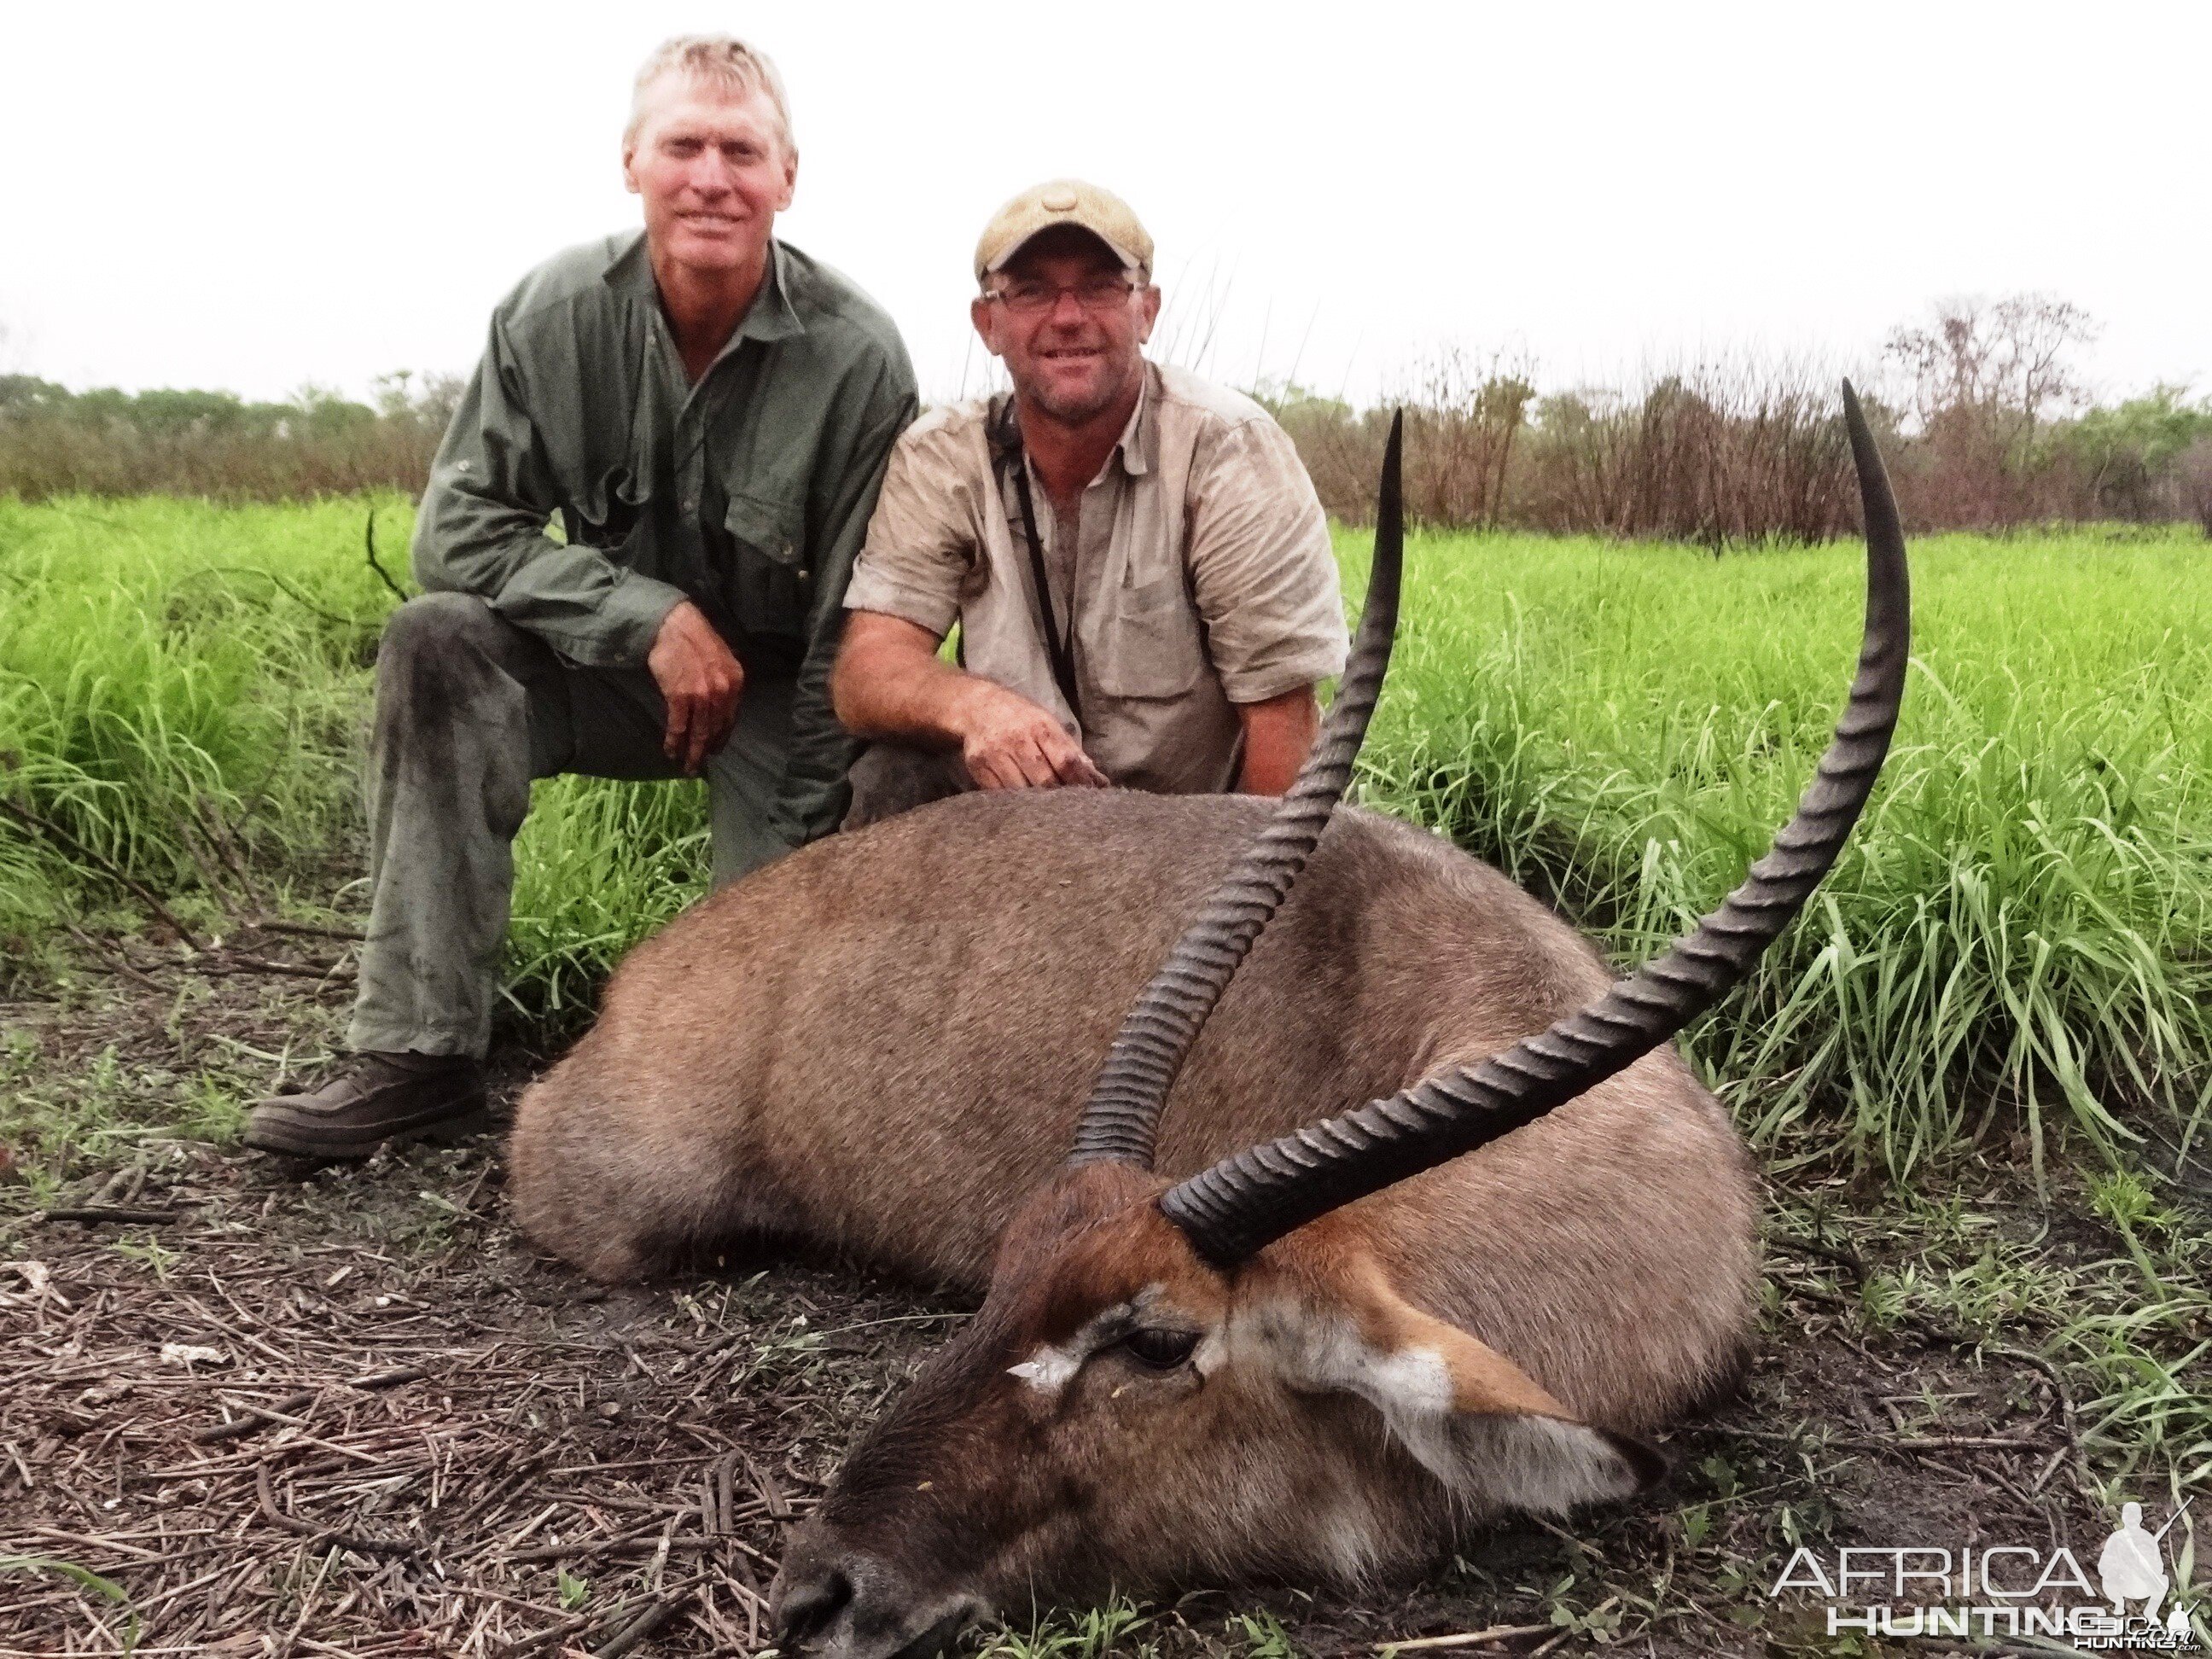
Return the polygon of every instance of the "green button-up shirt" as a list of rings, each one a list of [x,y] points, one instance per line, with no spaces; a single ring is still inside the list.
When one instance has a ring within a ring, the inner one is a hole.
[[[918,410],[912,368],[894,324],[846,277],[785,244],[775,243],[769,276],[730,342],[696,386],[689,382],[659,301],[642,231],[572,248],[531,273],[494,312],[488,347],[438,453],[416,526],[412,560],[423,587],[473,592],[579,665],[641,667],[669,610],[689,597],[726,636],[749,675],[796,676],[793,739],[771,828],[793,845],[830,832],[843,814],[854,744],[836,721],[827,694],[844,592],[893,442]]]

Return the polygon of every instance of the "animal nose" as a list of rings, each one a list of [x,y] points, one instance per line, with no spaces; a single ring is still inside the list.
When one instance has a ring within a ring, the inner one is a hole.
[[[893,1563],[876,1555],[839,1549],[834,1540],[795,1540],[771,1592],[771,1620],[778,1628],[782,1651],[811,1659],[927,1659],[950,1648],[961,1628],[984,1608],[975,1598],[962,1593],[933,1595],[919,1590]]]
[[[775,1609],[781,1642],[787,1646],[802,1650],[815,1644],[853,1600],[854,1586],[851,1578],[837,1565],[823,1565],[795,1576],[787,1569],[779,1583]]]

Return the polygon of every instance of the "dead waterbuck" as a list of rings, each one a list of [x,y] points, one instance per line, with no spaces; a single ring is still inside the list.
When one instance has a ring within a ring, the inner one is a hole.
[[[1283,803],[1073,791],[965,796],[805,849],[705,902],[634,953],[610,986],[599,1026],[521,1102],[513,1145],[516,1212],[531,1237],[599,1278],[634,1276],[672,1250],[744,1233],[805,1240],[878,1266],[988,1291],[981,1310],[861,1442],[786,1555],[775,1596],[787,1645],[848,1659],[925,1653],[983,1608],[1261,1575],[1354,1580],[1431,1561],[1471,1517],[1632,1494],[1663,1467],[1639,1436],[1728,1384],[1742,1363],[1756,1276],[1754,1179],[1739,1137],[1668,1040],[1741,980],[1832,864],[1872,786],[1894,726],[1905,670],[1909,611],[1903,543],[1879,458],[1847,386],[1846,414],[1866,510],[1869,586],[1864,646],[1847,711],[1796,817],[1725,905],[1666,954],[1618,983],[1588,943],[1493,871],[1409,825],[1336,805],[1380,686],[1395,618],[1401,546],[1396,434],[1389,450],[1370,589],[1351,667],[1308,769]]]

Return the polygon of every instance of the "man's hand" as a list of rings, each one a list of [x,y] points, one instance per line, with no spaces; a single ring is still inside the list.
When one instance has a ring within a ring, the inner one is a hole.
[[[1009,689],[938,659],[940,636],[902,617],[858,610],[851,614],[830,684],[835,707],[841,721],[857,737],[892,738],[940,749],[957,745],[973,781],[987,789],[1074,786],[1109,787],[1109,781],[1048,712]]]
[[[1051,714],[1013,691],[977,677],[966,677],[954,721],[961,735],[963,760],[975,782],[984,790],[1066,786],[1106,787],[1111,782]]]
[[[722,638],[696,605],[685,599],[668,613],[656,637],[647,664],[664,698],[668,714],[663,752],[688,775],[697,775],[708,757],[720,750],[734,723],[744,683],[744,670]]]

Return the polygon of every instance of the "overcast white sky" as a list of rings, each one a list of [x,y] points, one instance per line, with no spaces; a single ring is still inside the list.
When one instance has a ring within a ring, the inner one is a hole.
[[[1072,172],[1123,193],[1156,236],[1170,345],[1231,383],[1277,374],[1369,399],[1440,344],[1525,352],[1546,386],[1607,382],[1650,362],[1744,348],[1806,350],[1863,365],[1887,330],[1943,295],[2046,289],[2087,308],[2105,326],[2083,364],[2107,392],[2177,379],[2212,388],[2212,5],[1888,3],[1300,5],[961,0],[961,3],[723,5],[620,0],[319,5],[25,3],[0,28],[0,368],[86,384],[210,386],[271,397],[312,379],[358,392],[382,370],[466,370],[492,302],[526,269],[561,246],[638,222],[617,174],[618,136],[635,64],[667,33],[727,28],[774,53],[792,88],[802,163],[787,238],[857,277],[899,321],[928,394],[981,383],[964,319],[973,240],[1000,200],[1039,179]]]

